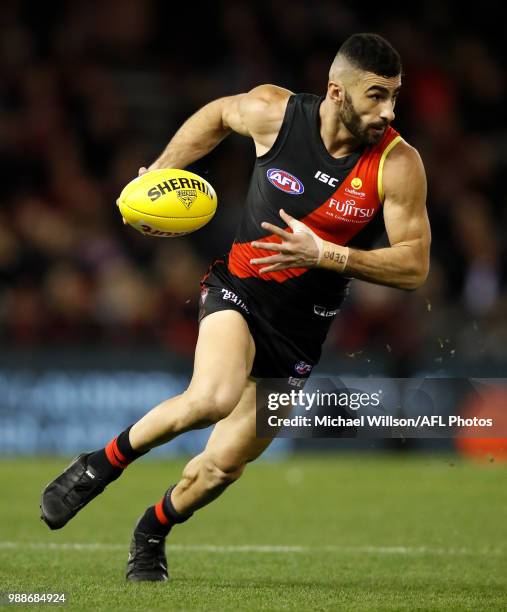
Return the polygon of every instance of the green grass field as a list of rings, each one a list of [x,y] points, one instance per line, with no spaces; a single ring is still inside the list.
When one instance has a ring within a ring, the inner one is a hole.
[[[1,505],[0,514],[0,591],[66,591],[68,599],[65,608],[75,610],[439,610],[507,610],[507,466],[492,464],[481,466],[447,457],[396,458],[379,455],[333,455],[315,458],[296,457],[278,462],[263,462],[251,465],[241,480],[217,501],[171,533],[167,549],[172,580],[164,584],[126,584],[123,574],[133,523],[146,506],[159,500],[165,487],[178,477],[183,461],[140,461],[61,531],[51,533],[38,517],[39,492],[67,463],[60,459],[3,460],[0,464]]]

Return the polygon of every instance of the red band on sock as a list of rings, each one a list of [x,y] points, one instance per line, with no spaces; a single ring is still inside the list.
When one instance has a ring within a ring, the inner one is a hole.
[[[112,440],[113,451],[115,456],[118,461],[119,462],[125,465],[125,467],[131,462],[127,460],[127,459],[120,451],[118,448],[117,439],[117,437]]]
[[[164,498],[161,498],[163,499],[154,506],[156,516],[160,523],[164,525],[168,525],[169,524],[169,520],[166,516],[163,510],[163,506]]]
[[[121,461],[117,455],[115,451],[116,445],[116,437],[106,445],[105,450],[106,456],[108,460],[113,466],[118,468],[125,469],[128,464]],[[122,457],[121,452],[119,455]]]

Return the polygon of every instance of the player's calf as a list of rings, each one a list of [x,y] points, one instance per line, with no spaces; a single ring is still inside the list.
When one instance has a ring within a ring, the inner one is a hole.
[[[148,508],[136,524],[132,538],[126,571],[126,578],[130,581],[165,581],[169,577],[167,561],[165,553],[165,540],[174,525],[184,522],[190,518],[195,510],[207,504],[217,497],[231,484],[241,476],[244,466],[235,466],[209,454],[204,453],[192,459],[186,467],[179,483],[168,490],[157,504]],[[175,506],[176,497],[179,505]],[[184,511],[181,505],[185,505]]]
[[[228,460],[224,457],[206,451],[188,463],[183,472],[181,479],[172,491],[172,500],[176,508],[185,513],[192,512],[206,505],[220,495],[226,488],[239,479],[243,472],[246,464],[237,464]]]
[[[130,439],[133,446],[137,449],[147,450],[169,441],[181,433],[195,429],[205,428],[216,423],[230,414],[240,399],[245,384],[241,380],[242,384],[229,384],[225,382],[218,384],[192,383],[188,389],[180,395],[163,402],[151,410],[134,425],[130,433]]]
[[[204,387],[195,389],[191,386],[184,394],[185,402],[187,409],[176,424],[178,430],[208,427],[216,423],[229,415],[237,404],[241,396],[241,388],[236,393],[233,389],[227,388],[225,385],[221,387]]]
[[[67,469],[44,489],[40,504],[42,520],[52,529],[60,529],[80,510],[104,490],[107,485],[118,478],[130,463],[147,452],[152,448],[171,439],[180,433],[215,423],[226,416],[232,411],[239,400],[241,389],[233,390],[223,382],[214,385],[206,384],[193,384],[185,393],[159,405],[134,425],[128,428],[117,437],[112,440],[102,449],[89,453],[84,453],[75,459]]]

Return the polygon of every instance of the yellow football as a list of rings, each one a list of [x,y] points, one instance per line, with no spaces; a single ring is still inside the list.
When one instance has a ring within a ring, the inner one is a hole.
[[[121,215],[130,225],[145,235],[157,237],[175,237],[190,233],[199,229],[209,222],[215,214],[217,206],[217,195],[209,183],[194,173],[177,169],[159,169],[150,171],[134,179],[125,186],[117,201]]]

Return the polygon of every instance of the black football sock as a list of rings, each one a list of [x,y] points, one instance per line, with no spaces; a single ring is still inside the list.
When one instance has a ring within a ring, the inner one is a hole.
[[[176,511],[171,501],[171,494],[175,484],[168,489],[160,501],[154,506],[150,506],[140,520],[136,529],[143,533],[163,536],[167,536],[174,524],[183,523],[191,517],[192,513],[184,515]]]
[[[140,452],[132,448],[129,437],[131,425],[108,443],[104,448],[92,453],[87,460],[87,464],[95,470],[101,477],[110,482],[116,479],[122,474],[124,469],[133,461],[149,451]]]

